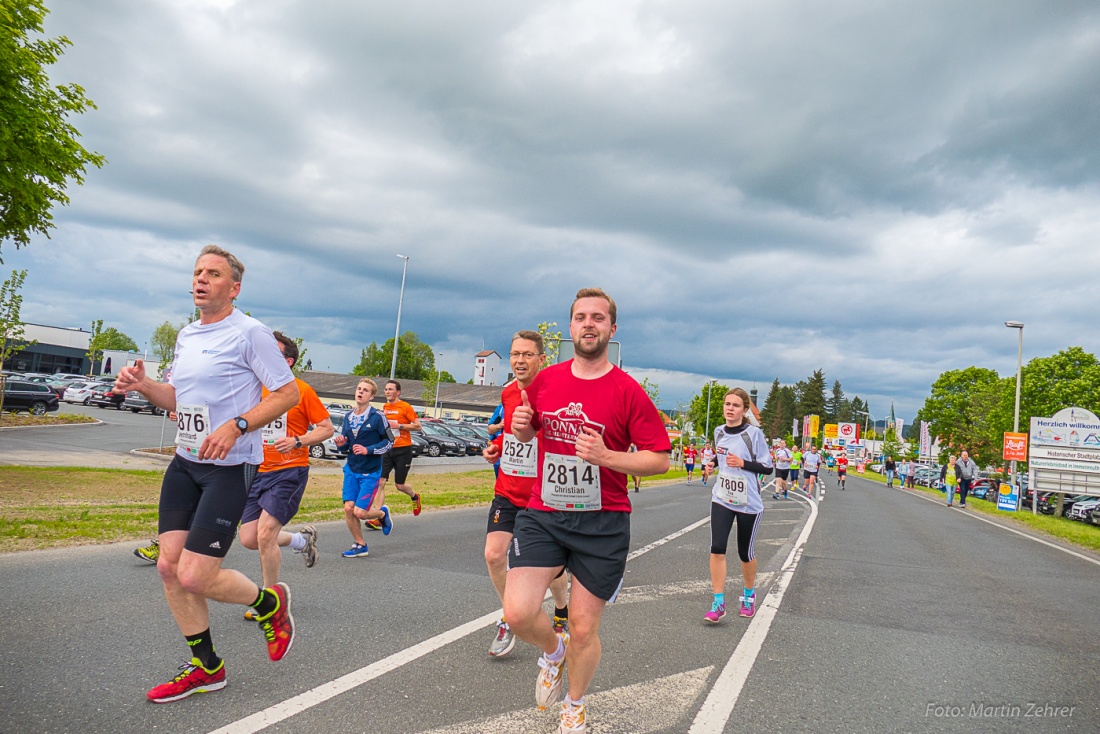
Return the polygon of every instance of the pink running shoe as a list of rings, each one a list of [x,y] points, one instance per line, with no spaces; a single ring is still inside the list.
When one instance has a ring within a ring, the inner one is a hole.
[[[725,616],[725,605],[715,602],[712,606],[711,610],[706,613],[704,617],[705,621],[717,624],[721,618]]]
[[[753,617],[755,613],[755,594],[746,597],[744,596],[740,597],[741,604],[740,609],[740,617]]]

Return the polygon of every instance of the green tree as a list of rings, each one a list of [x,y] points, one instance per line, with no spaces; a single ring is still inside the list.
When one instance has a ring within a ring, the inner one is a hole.
[[[785,427],[780,414],[782,389],[779,380],[775,377],[761,408],[761,427],[767,437],[774,438],[782,435]]]
[[[435,377],[435,357],[431,347],[420,340],[416,333],[409,331],[402,334],[399,342],[395,376],[399,379],[427,380]],[[353,369],[352,374],[367,376],[389,376],[394,344],[394,339],[390,338],[381,347],[373,342],[361,351],[361,361]]]
[[[457,383],[457,381],[447,370],[443,370],[438,373],[439,377],[439,381],[442,383]]]
[[[885,436],[883,442],[883,452],[884,456],[892,456],[896,460],[901,458],[903,447],[896,434],[895,429],[891,427],[885,430]]]
[[[555,362],[560,351],[560,347],[562,339],[562,332],[559,330],[551,330],[558,326],[557,322],[543,322],[538,324],[537,329],[538,333],[543,337],[545,356],[543,366],[547,366]]]
[[[308,349],[304,345],[304,338],[299,337],[292,338],[298,349],[299,354],[297,359],[292,367],[292,371],[296,374],[303,370],[307,360],[306,353],[307,355]]]
[[[188,324],[184,323],[174,327],[170,322],[165,321],[154,330],[149,342],[153,357],[160,365],[161,375],[166,366],[173,361],[175,346],[179,331]]]
[[[795,387],[798,400],[798,406],[801,417],[812,415],[824,416],[826,412],[826,400],[825,396],[826,382],[823,371],[819,369],[814,372],[807,380],[798,382]]]
[[[91,336],[89,342],[89,346],[86,356],[91,364],[94,374],[96,363],[102,361],[103,350],[137,351],[138,347],[134,340],[114,327],[103,328],[103,319],[91,322]]]
[[[829,423],[842,422],[848,422],[847,414],[850,410],[850,405],[844,394],[841,384],[839,380],[834,380],[831,392],[826,401],[825,406],[824,421]]]
[[[712,439],[714,428],[725,423],[722,407],[723,399],[729,388],[725,385],[714,381],[706,383],[702,388],[701,392],[693,397],[689,405],[688,412],[696,432],[703,433],[707,431],[709,424],[709,433],[704,436],[708,440]],[[708,423],[708,396],[710,409]]]
[[[13,271],[11,277],[0,284],[0,370],[2,370],[9,359],[27,347],[33,345],[35,341],[25,342],[24,326],[20,313],[22,301],[21,289],[26,276],[26,270]],[[3,414],[3,388],[5,377],[0,371],[0,419]]]
[[[80,133],[67,119],[71,116],[96,107],[77,84],[50,85],[48,70],[72,43],[64,35],[53,39],[41,38],[46,9],[42,0],[5,0],[0,7],[0,162],[0,242],[10,239],[19,247],[29,244],[32,233],[48,235],[54,225],[51,210],[55,204],[65,205],[70,201],[65,191],[69,180],[81,185],[87,165],[101,167],[106,159],[78,144]]]
[[[1034,358],[1022,368],[1020,427],[1026,432],[1031,416],[1047,417],[1064,408],[1071,407],[1081,407],[1100,414],[1100,363],[1096,356],[1075,345],[1048,357]],[[1002,390],[995,421],[999,431],[1011,431],[1015,399],[1015,374],[1002,380]]]
[[[953,370],[942,373],[932,385],[931,393],[920,410],[919,419],[929,421],[931,434],[939,437],[942,447],[956,454],[963,448],[967,449],[979,465],[989,465],[1000,461],[1002,436],[996,421],[996,413],[1002,392],[1001,379],[994,370],[972,366],[961,370]]]
[[[647,378],[643,378],[643,380],[640,384],[643,389],[650,398],[654,405],[659,408],[660,397],[658,384],[654,382],[650,382]]]

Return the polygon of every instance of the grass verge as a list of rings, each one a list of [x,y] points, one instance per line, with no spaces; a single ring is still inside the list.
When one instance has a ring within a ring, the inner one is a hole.
[[[0,467],[0,553],[146,539],[156,535],[159,493],[163,470],[98,469],[77,467]],[[473,472],[415,475],[412,480],[426,510],[489,504],[493,495],[494,474],[487,468]],[[318,475],[310,477],[295,524],[343,520],[341,497],[342,475],[336,474]],[[387,503],[395,514],[406,514],[412,511],[411,501],[390,484],[387,493]],[[665,474],[644,479],[643,486],[654,481],[684,479],[687,474],[681,469],[673,469]]]
[[[41,416],[34,416],[24,412],[18,413],[5,412],[0,413],[0,428],[17,427],[25,427],[78,424],[94,423],[96,419],[91,416],[67,413],[48,414]]]
[[[0,553],[48,548],[107,543],[155,536],[162,471],[76,468],[0,467]],[[494,475],[490,469],[457,474],[420,475],[413,480],[426,510],[487,504],[493,496]],[[343,519],[341,496],[342,475],[335,474],[311,476],[295,523],[333,521]],[[390,485],[386,500],[395,514],[411,513],[411,501]]]

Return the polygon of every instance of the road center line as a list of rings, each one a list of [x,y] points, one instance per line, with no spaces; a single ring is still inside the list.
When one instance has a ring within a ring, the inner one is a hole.
[[[728,662],[720,674],[689,729],[689,734],[722,734],[765,640],[802,554],[803,548],[814,526],[818,512],[817,503],[795,495],[798,500],[806,502],[810,507],[810,516],[778,574],[775,584],[768,592]]]
[[[490,613],[428,639],[357,670],[295,696],[244,718],[212,731],[210,734],[254,734],[405,665],[463,638],[497,621],[503,612],[500,608]],[[681,536],[709,522],[709,516],[629,554],[628,562]]]
[[[967,512],[965,516],[978,520],[1057,550],[1099,566],[1100,562],[1096,559],[1070,549],[1063,547],[1022,531],[983,517],[975,513]],[[946,504],[946,495],[942,502],[936,498],[927,496],[922,492],[910,492],[900,488],[891,488],[908,496],[913,496],[935,504]]]

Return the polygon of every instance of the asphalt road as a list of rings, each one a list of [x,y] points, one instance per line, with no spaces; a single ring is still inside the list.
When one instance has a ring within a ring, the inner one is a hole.
[[[813,516],[807,501],[768,501],[756,548],[761,565],[761,611],[751,623],[732,614],[716,627],[701,620],[709,605],[707,492],[697,485],[646,487],[634,499],[632,550],[623,595],[604,615],[604,658],[588,697],[590,732],[780,731],[785,732],[1094,732],[1100,729],[1100,699],[1096,686],[1100,647],[1095,631],[1098,561],[1071,555],[923,498],[852,478],[845,492],[831,489]],[[391,537],[370,534],[371,557],[347,561],[338,555],[349,539],[341,523],[321,525],[322,560],[308,571],[288,552],[282,577],[291,585],[299,631],[293,650],[280,664],[267,661],[262,636],[235,608],[213,605],[214,644],[227,662],[228,688],[161,707],[144,702],[144,690],[166,679],[187,652],[167,611],[155,570],[130,556],[131,544],[0,556],[3,657],[0,670],[0,729],[13,732],[404,732],[551,732],[557,727],[554,715],[533,710],[536,651],[521,643],[504,661],[487,658],[497,604],[481,558],[483,508],[400,517]],[[235,546],[227,563],[256,576],[257,557]],[[731,714],[714,725],[714,711],[736,701]],[[814,517],[804,548],[795,540]],[[739,578],[732,576],[726,593],[736,598]],[[741,671],[745,685],[730,685]]]

